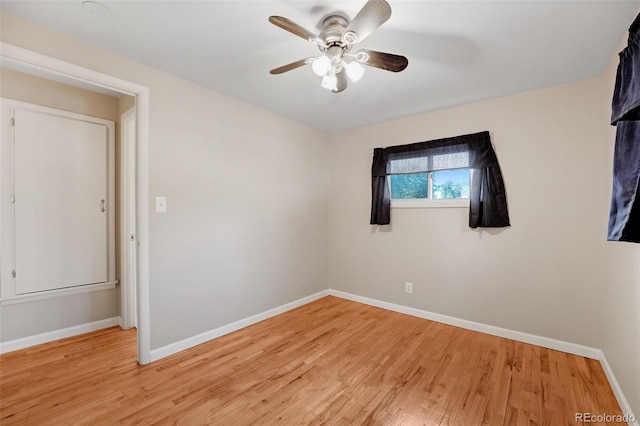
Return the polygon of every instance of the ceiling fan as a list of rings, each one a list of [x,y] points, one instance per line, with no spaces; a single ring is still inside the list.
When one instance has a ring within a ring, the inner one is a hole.
[[[316,45],[321,52],[320,56],[310,57],[270,70],[270,74],[280,74],[311,63],[314,73],[323,78],[321,86],[335,93],[345,91],[349,79],[354,82],[359,80],[364,73],[364,65],[374,67],[393,72],[399,72],[405,69],[408,64],[407,58],[403,56],[364,49],[351,52],[352,47],[363,40],[390,18],[391,14],[391,8],[385,0],[369,0],[351,21],[343,16],[336,14],[329,15],[323,20],[321,33],[317,35],[284,17],[276,16],[270,16],[269,21],[273,24]]]

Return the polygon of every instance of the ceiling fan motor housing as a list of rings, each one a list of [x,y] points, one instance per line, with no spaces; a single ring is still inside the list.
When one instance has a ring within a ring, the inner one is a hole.
[[[342,38],[344,32],[348,24],[348,20],[344,17],[339,15],[331,15],[324,19],[323,24],[323,30],[320,36],[326,41],[328,45],[338,45],[343,48],[345,45]]]

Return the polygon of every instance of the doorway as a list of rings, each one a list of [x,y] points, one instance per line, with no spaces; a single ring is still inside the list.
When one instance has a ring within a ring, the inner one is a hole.
[[[128,139],[135,142],[133,147],[122,145],[123,150],[135,152],[134,160],[130,165],[133,169],[128,176],[126,185],[130,188],[135,188],[132,200],[123,209],[123,229],[135,229],[133,240],[135,245],[134,255],[136,258],[134,272],[127,268],[127,264],[123,262],[121,276],[129,276],[134,273],[136,285],[135,302],[127,297],[127,305],[135,304],[135,309],[128,311],[133,313],[134,317],[127,320],[137,326],[137,343],[138,363],[143,364],[151,363],[150,344],[149,282],[149,239],[148,235],[149,221],[148,192],[148,163],[149,89],[143,86],[66,62],[0,41],[0,57],[3,66],[10,64],[22,71],[53,80],[97,91],[106,90],[135,97],[135,105],[133,125],[130,130],[134,129],[135,137]]]

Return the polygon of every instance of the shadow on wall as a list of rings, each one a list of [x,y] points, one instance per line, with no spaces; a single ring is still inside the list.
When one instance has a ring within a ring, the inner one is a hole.
[[[373,234],[378,233],[385,233],[392,232],[392,226],[393,225],[390,224],[386,225],[372,225],[370,226],[372,235]]]

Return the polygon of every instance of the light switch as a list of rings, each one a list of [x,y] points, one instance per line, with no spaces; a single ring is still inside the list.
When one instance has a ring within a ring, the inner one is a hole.
[[[167,212],[167,198],[165,197],[155,197],[155,211],[159,213],[162,213]]]

